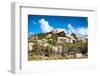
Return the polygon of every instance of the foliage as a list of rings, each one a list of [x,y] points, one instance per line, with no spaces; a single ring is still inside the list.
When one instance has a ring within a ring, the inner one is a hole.
[[[85,59],[85,55],[87,55],[88,51],[88,40],[85,41],[87,42],[82,41],[78,41],[74,43],[66,42],[63,41],[62,43],[58,43],[58,37],[65,37],[65,35],[63,32],[58,34],[53,34],[52,32],[52,36],[48,38],[45,36],[47,36],[46,32],[45,34],[42,33],[34,36],[37,38],[33,40],[30,42],[34,43],[33,47],[32,45],[33,49],[31,52],[29,50],[28,55],[28,60],[42,60],[45,59],[43,60],[58,59],[66,59],[75,58],[75,54],[78,53],[82,53]],[[39,45],[38,40],[43,40],[41,39],[46,39],[48,44],[50,45],[47,46]],[[58,48],[60,45],[61,49],[59,53],[59,50],[57,51],[52,48],[57,46]],[[71,36],[75,38],[77,41],[78,37],[75,35],[77,34],[72,33]],[[70,53],[73,53],[73,55],[70,55]]]

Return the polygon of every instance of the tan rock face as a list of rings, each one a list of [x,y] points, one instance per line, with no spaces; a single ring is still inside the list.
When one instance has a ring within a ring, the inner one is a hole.
[[[30,50],[28,51],[32,51],[34,43],[30,43],[27,45],[29,45],[28,49]]]
[[[83,54],[81,53],[76,53],[76,58],[82,58],[83,56]]]
[[[73,43],[73,40],[66,37],[58,37],[58,43],[63,42],[68,42]]]

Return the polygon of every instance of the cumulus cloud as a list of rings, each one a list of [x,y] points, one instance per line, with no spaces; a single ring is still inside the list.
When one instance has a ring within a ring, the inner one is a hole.
[[[70,24],[68,24],[68,28],[71,29],[73,29],[73,26]]]
[[[75,28],[70,24],[68,24],[67,28],[68,26],[68,32],[69,34],[74,33],[80,35],[88,35],[88,28],[83,27]]]
[[[34,34],[31,32],[30,32],[28,33],[28,37],[30,37]]]
[[[80,35],[88,35],[88,29],[83,27],[77,29],[77,33]]]
[[[65,29],[63,29],[65,33],[67,33],[69,32]]]
[[[75,32],[75,30],[71,24],[68,24],[68,33],[70,34]]]
[[[46,19],[41,19],[39,21],[41,30],[43,31],[41,32],[45,32],[44,33],[52,31],[54,28],[53,27],[49,25],[48,21],[44,20]]]

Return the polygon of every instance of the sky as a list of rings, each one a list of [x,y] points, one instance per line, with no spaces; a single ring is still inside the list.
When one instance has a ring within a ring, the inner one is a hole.
[[[82,17],[68,16],[54,16],[48,15],[50,16],[44,15],[28,15],[28,34],[31,35],[35,35],[36,34],[49,32],[55,29],[59,29],[57,28],[62,29],[67,33],[73,33],[81,35],[88,35],[88,17]]]

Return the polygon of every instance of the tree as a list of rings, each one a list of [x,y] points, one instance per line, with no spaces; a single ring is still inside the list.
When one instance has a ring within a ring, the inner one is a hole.
[[[77,39],[77,38],[76,34],[72,33],[71,35],[76,39]]]

